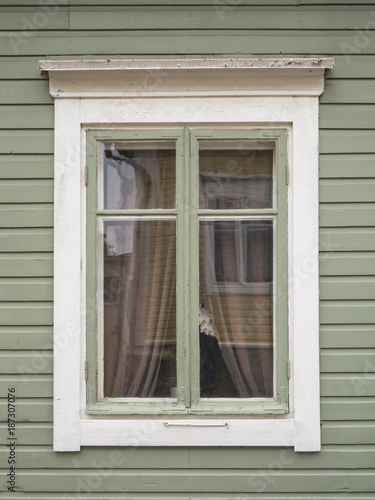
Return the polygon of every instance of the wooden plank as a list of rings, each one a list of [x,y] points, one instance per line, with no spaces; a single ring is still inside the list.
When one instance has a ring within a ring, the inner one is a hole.
[[[39,179],[46,178],[53,179],[53,155],[6,155],[0,155],[0,179],[15,179],[19,178],[26,179]]]
[[[20,278],[14,278],[10,279],[6,278],[0,278],[0,300],[5,301],[51,301],[53,298],[53,287],[52,278],[34,278],[30,279]]]
[[[7,130],[0,130],[0,139],[1,143],[0,154],[53,154],[54,140],[53,130],[23,130],[19,131]]]
[[[4,203],[37,203],[53,202],[53,180],[39,179],[37,180],[4,180],[0,181],[0,200]]]
[[[362,397],[375,396],[375,371],[370,368],[368,372],[357,374],[323,374],[321,377],[321,396],[341,397],[344,396]]]
[[[331,252],[360,251],[375,251],[375,228],[368,228],[321,228],[320,233],[319,246],[320,244],[320,251]]]
[[[58,4],[48,3],[49,2],[29,7],[23,7],[21,11],[14,8],[1,6],[0,14],[0,30],[5,31],[20,31],[24,33],[26,38],[32,36],[40,30],[56,30],[69,29],[69,12],[67,7],[62,7]]]
[[[0,227],[4,228],[21,227],[19,228],[38,227],[52,227],[53,223],[53,206],[49,204],[26,204],[22,205],[10,204],[1,206],[0,219]]]
[[[18,106],[12,105],[10,106],[1,106],[0,123],[0,128],[7,129],[44,129],[53,128],[54,122],[53,105],[38,105]]]
[[[19,79],[24,80],[39,80],[41,77],[41,73],[38,68],[38,63],[39,57],[0,57],[0,66],[2,69],[0,76],[0,82],[1,79],[10,80],[15,80]],[[22,83],[25,85],[25,82]]]
[[[22,445],[52,445],[52,423],[19,423],[17,426],[17,440],[19,444],[22,443]],[[6,432],[5,424],[0,424],[0,435],[3,442],[7,441],[3,438],[5,437],[4,432]]]
[[[321,324],[343,324],[347,323],[364,324],[375,323],[375,301],[351,301],[347,300],[345,301],[322,301],[320,304],[320,320]]]
[[[375,325],[323,325],[320,330],[320,344],[322,348],[375,348]]]
[[[7,374],[18,373],[29,374],[52,374],[53,370],[53,355],[52,351],[18,351],[10,350],[8,351],[0,351],[0,374]]]
[[[163,469],[167,468],[180,469],[189,468],[189,448],[123,448],[119,447],[103,448],[82,448],[79,454],[74,455],[70,453],[57,453],[52,451],[50,447],[44,446],[31,447],[20,445],[17,450],[17,464],[20,469],[24,468],[31,469],[46,469],[50,468],[52,463],[54,469],[69,469],[73,468],[77,470],[88,469],[92,469],[98,472],[104,470],[109,473],[110,469],[119,470],[135,469],[139,468],[148,469],[155,469],[155,464],[158,464],[158,468]],[[0,452],[0,460],[6,455],[2,449]],[[35,400],[42,402],[43,398]],[[366,457],[372,456],[369,452]],[[271,455],[267,454],[270,460]]]
[[[332,154],[326,155],[322,154],[320,157],[320,178],[350,178],[375,177],[375,155],[371,154]]]
[[[40,398],[34,398],[36,399],[22,400],[17,400],[16,407],[16,423],[29,422],[52,422],[53,408],[52,400],[48,400]],[[0,400],[0,421],[6,422],[7,416],[7,400]]]
[[[341,253],[322,253],[320,257],[320,276],[373,276],[375,273],[375,257],[373,252],[343,252]],[[349,323],[357,323],[354,321],[349,321]]]
[[[49,228],[30,228],[26,229],[0,229],[0,244],[2,252],[51,252],[53,249],[53,231]]]
[[[95,484],[95,492],[101,492],[105,493],[114,492],[120,493],[123,489],[125,483],[127,492],[150,493],[154,491],[175,492],[228,492],[235,498],[234,494],[243,492],[250,488],[256,489],[264,484],[262,491],[278,493],[319,492],[336,491],[340,489],[353,492],[365,492],[372,493],[375,488],[375,473],[369,469],[361,470],[348,470],[344,472],[317,470],[301,471],[269,470],[241,471],[243,470],[217,471],[206,469],[195,471],[189,470],[189,474],[183,471],[169,470],[157,470],[153,473],[143,469],[134,469],[129,472],[112,470],[111,474],[99,475],[96,470],[82,471],[77,470],[69,471],[42,471],[26,470],[18,471],[17,478],[19,488],[30,492],[58,492],[66,489],[66,485],[71,485],[68,491],[72,493],[79,487],[88,489],[80,490],[91,492]],[[324,433],[328,439],[340,441],[341,429],[328,427]],[[364,433],[358,429],[362,438]],[[45,435],[43,441],[48,440]]]
[[[209,448],[191,448],[190,453],[190,465],[192,469],[199,469],[212,468],[218,470],[228,468],[228,451],[230,454],[230,462],[231,468],[252,470],[253,469],[267,469],[272,468],[301,470],[306,469],[353,469],[355,465],[359,468],[366,468],[369,462],[365,459],[371,460],[375,451],[374,446],[323,446],[319,453],[300,453],[296,454],[292,449],[277,449],[258,448],[254,454],[254,450],[247,448],[231,448],[228,450],[224,450]],[[268,495],[263,497],[264,494],[257,497],[260,500],[265,497],[268,500]],[[301,496],[289,497],[298,500]]]
[[[325,88],[320,100],[321,103],[342,103],[353,104],[357,103],[359,104],[368,103],[370,104],[375,103],[375,96],[373,90],[373,79],[355,80],[336,80],[327,80],[325,83]]]
[[[375,426],[373,423],[352,421],[340,423],[334,423],[329,421],[327,422],[323,422],[322,429],[322,442],[326,444],[375,444]]]
[[[299,29],[339,30],[354,29],[358,26],[365,26],[369,19],[368,8],[359,6],[350,10],[338,10],[331,7],[318,10],[282,7],[273,7],[271,17],[270,10],[266,8],[244,6],[243,2],[237,3],[235,8],[230,8],[230,4],[218,2],[212,4],[209,9],[196,5],[192,6],[188,9],[183,4],[178,8],[174,7],[156,6],[140,9],[133,6],[91,7],[70,7],[70,30],[130,30],[197,29],[201,30],[208,29],[284,29],[294,30]],[[217,15],[212,15],[216,11]]]
[[[375,129],[375,105],[367,104],[369,105],[337,104],[322,104],[319,109],[320,113],[319,118],[319,125],[321,129]]]
[[[26,326],[0,326],[0,345],[2,349],[11,350],[11,349],[32,350],[36,349],[39,350],[51,350],[53,345],[52,332],[52,328],[47,326],[32,326],[28,325]]]
[[[17,367],[12,375],[0,375],[0,383],[1,387],[14,388],[17,398],[33,398],[42,396],[45,397],[52,397],[53,391],[52,393],[53,384],[51,375],[31,374],[24,374],[21,367]]]
[[[19,303],[10,302],[0,303],[1,325],[37,325],[48,326],[52,325],[53,319],[53,307],[52,303],[46,302],[31,302],[27,303],[23,302]]]
[[[0,276],[5,277],[26,277],[30,276],[47,277],[51,277],[53,274],[53,255],[50,253],[35,252],[37,253],[0,253]]]
[[[0,104],[4,104],[8,105],[15,104],[53,104],[53,99],[49,92],[49,84],[47,80],[39,78],[41,80],[29,80],[25,82],[21,80],[16,80],[10,81],[8,80],[0,81]],[[0,47],[1,45],[1,38],[0,40]]]
[[[326,72],[326,80],[331,79],[345,79],[349,78],[354,79],[362,79],[375,78],[374,56],[344,54],[335,55],[335,67]]]
[[[95,470],[108,469],[110,463],[115,470],[144,468],[142,469],[155,469],[156,462],[159,469],[169,468],[211,469],[225,469],[228,464],[228,450],[231,456],[231,468],[248,470],[268,468],[272,462],[280,464],[286,469],[338,469],[342,468],[353,469],[353,464],[360,468],[364,468],[375,459],[375,451],[374,446],[324,446],[320,453],[295,454],[291,449],[269,448],[258,448],[255,454],[251,448],[231,448],[227,450],[210,448],[161,448],[157,449],[149,448],[96,448],[82,448],[78,456],[67,453],[55,453],[47,446],[30,447],[21,445],[17,450],[18,468],[47,469],[53,464],[54,468],[63,469],[68,469],[73,467],[77,470],[94,468]],[[0,450],[0,460],[6,456],[5,450]]]
[[[375,202],[375,178],[373,179],[325,179],[320,181],[319,186],[319,195],[321,203],[328,202],[332,203],[337,202]]]
[[[68,37],[59,32],[52,35],[48,32],[39,32],[37,36],[29,39],[25,42],[17,38],[17,33],[14,34],[14,40],[0,39],[0,56],[9,54],[15,44],[19,43],[17,56],[40,56],[44,54],[47,45],[50,58],[68,53],[72,55],[91,54],[95,57],[112,55],[133,56],[147,55],[151,57],[155,55],[206,55],[207,53],[220,55],[247,54],[267,56],[273,55],[286,56],[306,54],[342,54],[342,44],[353,45],[353,34],[347,31],[341,30],[333,32],[327,32],[320,30],[306,32],[302,30],[294,31],[291,37],[288,30],[273,30],[267,31],[267,38],[261,30],[211,30],[203,31],[198,34],[191,30],[182,31],[177,30],[159,31],[117,31],[115,36],[108,36],[107,30],[103,32],[83,31],[70,32]],[[353,54],[375,54],[375,40],[371,37],[368,44],[363,48],[353,46]],[[363,84],[362,92],[367,94],[367,98],[371,98],[371,86],[367,85],[367,92]],[[345,102],[336,91],[335,96],[339,98],[339,102]],[[352,93],[349,99],[354,99]],[[323,101],[330,102],[330,98]]]
[[[320,130],[320,149],[321,153],[341,153],[339,154],[348,153],[375,153],[374,130]]]
[[[321,373],[365,373],[369,366],[375,367],[375,349],[347,349],[326,349],[321,351]]]
[[[372,299],[375,300],[375,277],[362,276],[360,277],[347,277],[343,278],[331,277],[322,277],[320,280],[320,298],[323,300],[338,300],[343,299],[368,300]]]
[[[373,420],[373,416],[375,411],[375,398],[362,398],[358,397],[354,398],[343,397],[339,398],[335,397],[336,398],[322,398],[321,403],[321,418],[326,421],[331,420],[335,421],[352,420]]]
[[[332,204],[320,204],[320,227],[373,227],[375,218],[375,204],[365,203],[348,204],[340,203],[336,203]]]

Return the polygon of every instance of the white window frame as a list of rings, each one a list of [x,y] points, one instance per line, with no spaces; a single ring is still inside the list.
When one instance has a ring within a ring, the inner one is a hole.
[[[50,93],[55,99],[54,332],[54,451],[78,451],[81,446],[291,446],[297,451],[318,451],[320,446],[319,341],[318,236],[318,117],[319,97],[323,91],[325,70],[333,66],[333,59],[193,59],[189,60],[77,61],[40,61],[39,68],[50,77]],[[289,137],[288,222],[288,282],[290,382],[289,392],[290,414],[236,418],[208,418],[116,417],[86,414],[85,359],[85,317],[94,311],[86,310],[85,273],[85,182],[86,129],[96,129],[183,126],[187,124],[225,128],[287,128]]]

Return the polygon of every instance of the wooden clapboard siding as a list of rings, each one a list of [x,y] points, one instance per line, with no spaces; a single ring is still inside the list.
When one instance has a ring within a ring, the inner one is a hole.
[[[16,388],[18,449],[17,454],[17,493],[3,492],[3,498],[45,500],[73,498],[155,500],[284,500],[373,499],[375,490],[375,189],[375,0],[243,0],[238,2],[226,0],[134,0],[130,3],[123,0],[56,0],[59,9],[45,21],[41,2],[33,0],[2,0],[0,7],[0,431],[2,445],[6,436],[6,388]],[[320,109],[320,208],[321,384],[322,452],[295,455],[291,450],[264,448],[242,448],[219,449],[83,448],[79,454],[52,452],[52,401],[53,159],[53,101],[48,91],[48,82],[37,70],[38,59],[50,58],[65,59],[181,57],[286,57],[333,56],[337,65],[327,73]],[[0,468],[7,469],[8,451],[4,445],[0,450]],[[0,488],[7,490],[3,473]],[[38,24],[37,30],[30,29],[30,23]]]

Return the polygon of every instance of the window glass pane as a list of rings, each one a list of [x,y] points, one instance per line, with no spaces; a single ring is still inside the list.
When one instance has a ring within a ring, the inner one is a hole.
[[[201,141],[199,147],[199,209],[249,209],[272,208],[273,204],[273,143],[266,142],[260,143],[241,141]]]
[[[273,288],[273,221],[260,219],[205,219],[200,220],[200,343],[201,397],[250,398],[273,397],[273,345],[274,341],[273,314],[274,303]]]
[[[174,219],[144,219],[129,218],[118,220],[102,220],[103,234],[103,266],[102,287],[103,293],[104,397],[170,397],[170,387],[176,387],[176,225]]]
[[[176,154],[174,141],[144,141],[140,142],[124,142],[104,143],[102,160],[103,164],[103,179],[99,194],[99,207],[106,209],[151,209],[158,208],[169,209],[175,207],[176,175]],[[101,175],[99,171],[99,180]]]

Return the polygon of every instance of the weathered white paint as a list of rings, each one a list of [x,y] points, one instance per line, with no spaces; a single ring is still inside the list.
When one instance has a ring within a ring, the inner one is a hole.
[[[320,412],[319,389],[319,320],[318,243],[319,239],[318,200],[318,153],[319,149],[318,138],[318,106],[314,98],[296,98],[295,103],[293,127],[293,168],[291,174],[291,197],[289,205],[289,231],[291,248],[290,254],[291,262],[289,268],[289,303],[290,329],[293,329],[293,375],[294,385],[296,438],[295,451],[320,451]]]
[[[80,130],[79,100],[66,99],[55,103],[55,129],[54,206],[54,297],[55,301],[54,314],[54,450],[59,451],[72,451],[80,449],[79,423],[80,413],[79,393],[80,365],[80,352],[81,330],[80,326],[81,262],[81,234],[80,215],[81,211]]]
[[[122,421],[106,419],[98,421],[90,420],[81,420],[81,439],[82,445],[93,446],[294,446],[294,421],[290,419],[281,419],[276,421],[260,419],[251,420],[247,419],[191,420],[172,420],[157,418],[159,419],[129,420]]]
[[[190,95],[210,96],[215,95],[312,95],[319,96],[323,90],[322,76],[326,67],[332,67],[333,59],[227,59],[162,60],[102,61],[40,61],[39,66],[42,71],[48,71],[51,78],[50,91],[54,97],[79,97],[84,89],[85,97],[112,97]]]
[[[80,445],[201,446],[294,446],[296,451],[316,451],[320,449],[318,306],[318,97],[323,90],[324,68],[333,66],[332,60],[284,60],[240,60],[213,62],[208,60],[180,61],[112,61],[107,64],[103,61],[50,61],[40,63],[41,69],[50,73],[51,94],[62,99],[56,99],[55,150],[55,339],[71,325],[78,325],[78,332],[67,336],[68,344],[65,349],[55,349],[55,394],[54,447],[58,451],[78,450]],[[289,130],[290,169],[288,230],[289,234],[289,340],[292,364],[290,386],[290,415],[262,418],[212,420],[213,426],[207,426],[208,420],[178,420],[182,425],[164,425],[166,419],[142,418],[137,419],[91,416],[85,414],[84,346],[85,342],[84,302],[85,266],[80,263],[85,261],[84,208],[85,185],[82,173],[85,163],[85,128],[176,127],[187,123],[191,125],[215,127],[281,127]],[[208,75],[211,83],[202,82],[202,75]],[[146,84],[151,74],[155,80],[153,85]],[[121,82],[122,92],[115,88]],[[114,92],[117,98],[109,98]],[[64,99],[73,95],[76,99]]]
[[[154,71],[159,71],[164,69],[171,70],[182,71],[187,69],[192,70],[203,71],[207,69],[219,70],[232,69],[243,69],[268,70],[277,71],[284,70],[288,71],[297,70],[298,74],[308,73],[312,70],[322,70],[333,67],[335,61],[331,58],[245,58],[247,59],[236,58],[226,59],[212,58],[200,59],[190,58],[188,59],[157,59],[107,60],[43,60],[39,61],[39,69],[50,74],[53,72],[63,72],[72,71],[86,73],[90,71],[124,71],[122,70],[133,71],[142,70],[147,72]]]

